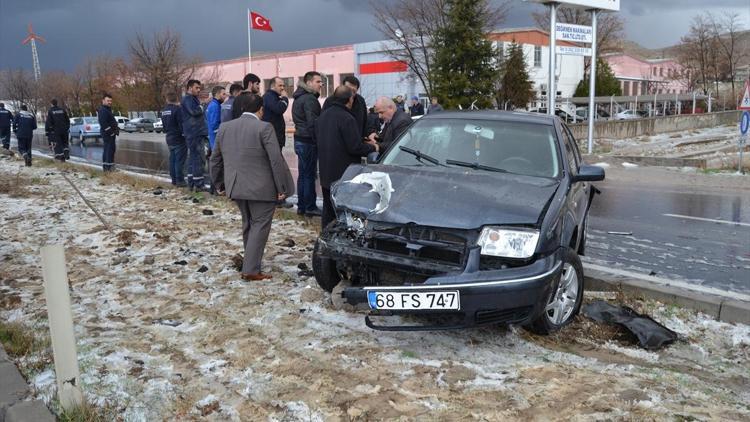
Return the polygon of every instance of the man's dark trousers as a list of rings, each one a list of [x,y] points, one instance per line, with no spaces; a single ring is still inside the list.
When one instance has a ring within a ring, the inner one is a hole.
[[[297,212],[301,214],[317,211],[315,183],[317,171],[317,147],[314,143],[303,142],[295,139],[295,152],[298,158],[298,172],[297,185],[298,207]]]
[[[30,158],[31,156],[31,152],[32,138],[18,138],[18,150],[21,155],[25,158]]]
[[[102,158],[103,166],[103,170],[106,172],[114,170],[115,160],[116,145],[114,136],[102,135],[103,143],[103,154]],[[57,144],[56,146],[56,152],[57,150]]]
[[[55,134],[55,149],[54,147],[55,158],[59,160],[64,161],[69,158],[69,136],[66,132],[65,134]]]
[[[204,148],[207,138],[205,137],[187,138],[188,158],[188,169],[187,182],[189,187],[203,189],[204,187],[204,178],[203,174],[204,170],[204,162],[203,157],[205,153]]]
[[[4,128],[0,128],[0,138],[2,142],[2,147],[6,149],[10,149],[11,129],[10,127],[2,127]]]
[[[184,171],[187,152],[187,147],[185,143],[180,143],[182,144],[169,145],[169,166],[171,179],[173,185],[180,185],[185,183],[185,178]]]

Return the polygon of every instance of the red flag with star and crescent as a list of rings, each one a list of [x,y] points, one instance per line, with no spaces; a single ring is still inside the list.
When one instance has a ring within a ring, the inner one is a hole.
[[[273,32],[273,30],[268,19],[261,15],[255,12],[250,12],[251,27],[252,29],[266,31]]]

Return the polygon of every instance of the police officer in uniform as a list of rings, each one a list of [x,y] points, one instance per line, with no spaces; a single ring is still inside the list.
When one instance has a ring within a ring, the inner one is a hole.
[[[103,167],[103,171],[109,172],[114,170],[116,145],[115,140],[119,133],[119,128],[113,114],[111,109],[112,101],[112,96],[106,92],[102,97],[102,104],[97,111],[98,119],[100,130],[104,145],[102,159]]]
[[[167,104],[161,114],[163,124],[163,128],[166,135],[166,141],[169,151],[169,167],[172,184],[179,187],[183,187],[187,186],[184,175],[185,164],[187,155],[187,143],[183,135],[182,118],[182,112],[177,93],[169,93],[167,96]]]
[[[13,115],[10,111],[6,109],[4,103],[0,103],[0,139],[2,142],[2,147],[7,150],[11,149],[10,148],[11,126],[14,119]]]
[[[16,115],[13,124],[13,129],[16,135],[18,142],[18,151],[24,158],[26,167],[32,165],[31,147],[32,143],[33,133],[37,128],[36,116],[29,112],[26,105],[22,105],[19,112]]]
[[[48,112],[45,129],[50,143],[54,144],[54,154],[56,159],[62,162],[70,158],[69,151],[69,132],[70,124],[69,117],[65,110],[58,106],[58,101],[54,98],[51,102],[52,106]]]

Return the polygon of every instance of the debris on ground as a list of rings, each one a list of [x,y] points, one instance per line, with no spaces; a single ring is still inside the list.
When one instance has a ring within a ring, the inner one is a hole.
[[[589,303],[583,307],[582,311],[585,316],[599,322],[619,325],[625,328],[635,336],[639,345],[648,350],[657,350],[676,341],[678,337],[674,331],[670,330],[649,317],[638,313],[626,306],[616,306],[604,301],[599,300]]]

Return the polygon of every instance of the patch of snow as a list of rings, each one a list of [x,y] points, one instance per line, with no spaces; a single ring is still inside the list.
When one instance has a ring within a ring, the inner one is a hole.
[[[623,162],[622,165],[623,167],[628,168],[635,168],[640,167],[636,164],[635,164],[627,162]]]
[[[597,166],[605,169],[610,168],[610,164],[605,162],[601,162],[593,164],[593,166]]]
[[[659,362],[659,355],[655,353],[640,349],[631,348],[627,347],[623,347],[611,341],[607,341],[603,346],[605,348],[625,355],[629,357],[638,359],[653,363]]]

